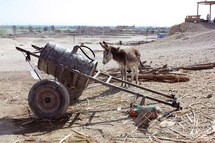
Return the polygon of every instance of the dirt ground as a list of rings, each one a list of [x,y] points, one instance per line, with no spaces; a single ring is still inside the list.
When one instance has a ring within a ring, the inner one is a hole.
[[[96,50],[96,58],[99,63],[97,68],[104,71],[117,66],[113,60],[106,65],[102,65],[102,51],[98,43],[104,40],[108,42],[127,41],[137,41],[144,40],[145,36],[134,36],[118,37],[106,36],[94,37],[87,36],[83,37],[76,37],[74,44],[73,37],[52,38],[48,37],[35,38],[29,37],[23,37],[1,38],[0,41],[0,84],[0,138],[1,142],[86,142],[98,142],[102,143],[107,142],[215,142],[215,69],[194,71],[182,70],[180,72],[187,75],[191,79],[187,82],[181,82],[173,83],[149,81],[141,82],[140,85],[166,93],[176,95],[184,110],[171,113],[168,117],[164,117],[152,121],[147,129],[138,129],[134,124],[134,118],[129,117],[130,103],[135,102],[135,96],[96,83],[90,84],[79,99],[76,104],[70,106],[65,115],[56,120],[46,120],[34,119],[30,110],[27,99],[28,93],[33,84],[38,81],[31,77],[29,70],[31,69],[29,65],[25,60],[23,55],[14,48],[17,46],[31,50],[30,44],[42,46],[51,41],[55,42],[66,47],[71,48],[76,44],[83,42],[88,46]],[[179,66],[203,63],[215,63],[215,45],[214,41],[215,37],[215,25],[195,24],[190,24],[189,30],[161,39],[159,39],[154,42],[133,47],[140,51],[141,55],[141,61],[145,60],[154,67],[158,67],[167,64],[170,66]],[[175,108],[153,101],[147,100],[147,105],[155,105],[161,108],[165,112],[171,111]],[[133,90],[154,97],[154,94],[131,87]],[[51,78],[45,74],[42,74],[42,78]],[[163,121],[167,121],[166,125],[162,126]],[[33,63],[37,62],[37,59],[32,59]]]

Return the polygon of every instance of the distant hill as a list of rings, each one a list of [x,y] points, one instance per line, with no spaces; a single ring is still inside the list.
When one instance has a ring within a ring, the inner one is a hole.
[[[205,23],[203,22],[199,23],[186,22],[176,25],[172,26],[169,30],[168,32],[168,36],[173,35],[177,33],[192,32],[201,32],[211,30],[215,30],[215,24],[213,23]]]

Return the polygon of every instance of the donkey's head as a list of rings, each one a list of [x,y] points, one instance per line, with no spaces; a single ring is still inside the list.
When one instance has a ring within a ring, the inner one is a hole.
[[[109,62],[113,57],[112,53],[111,52],[111,47],[107,45],[107,44],[104,40],[102,44],[100,41],[100,44],[104,50],[103,53],[103,64],[105,64]]]

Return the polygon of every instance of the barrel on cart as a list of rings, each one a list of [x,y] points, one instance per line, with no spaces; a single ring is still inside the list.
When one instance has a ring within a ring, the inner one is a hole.
[[[92,76],[97,66],[97,61],[89,59],[84,55],[77,51],[80,47],[76,46],[72,49],[69,49],[56,44],[50,41],[42,50],[38,62],[38,66],[39,70],[51,75],[55,77],[55,79],[45,79],[40,81],[33,85],[29,93],[28,99],[30,107],[35,115],[39,118],[56,118],[60,117],[64,113],[65,113],[71,101],[76,99],[80,97],[84,89],[88,86],[89,80],[86,76],[80,76],[70,71],[71,69]]]

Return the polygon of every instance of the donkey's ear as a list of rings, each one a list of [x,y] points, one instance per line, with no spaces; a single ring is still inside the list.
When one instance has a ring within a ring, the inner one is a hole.
[[[103,47],[102,43],[100,41],[99,44]]]
[[[120,47],[115,48],[117,49],[118,52],[120,48]]]
[[[98,43],[102,46],[101,47],[105,49],[105,46],[100,42]]]
[[[103,43],[107,48],[108,46],[108,45],[104,40]]]

